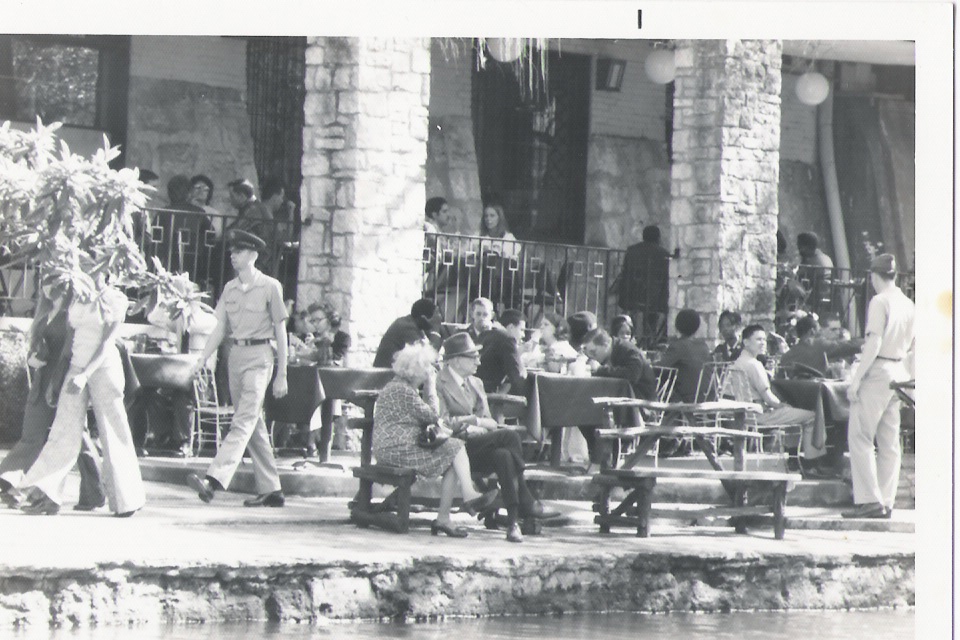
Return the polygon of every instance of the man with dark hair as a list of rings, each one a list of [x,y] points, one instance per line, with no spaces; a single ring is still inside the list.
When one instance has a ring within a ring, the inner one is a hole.
[[[271,253],[274,246],[274,240],[275,230],[272,215],[265,205],[256,198],[254,186],[250,181],[243,179],[238,179],[228,183],[228,198],[237,211],[237,217],[229,222],[226,227],[225,233],[234,230],[242,230],[258,236],[266,242],[266,247],[260,256],[258,264],[264,272],[271,272]]]
[[[425,214],[424,231],[427,233],[433,233],[444,232],[448,223],[449,207],[447,201],[441,197],[434,197],[427,200],[425,207]]]
[[[895,258],[890,254],[880,254],[872,260],[870,268],[871,285],[876,292],[868,306],[865,330],[866,339],[859,364],[851,377],[848,396],[851,403],[848,427],[848,436],[855,508],[841,514],[845,517],[874,518],[890,518],[897,491],[901,461],[900,428],[900,400],[890,385],[895,382],[902,382],[915,378],[915,305],[897,286],[895,281],[897,269]]]
[[[739,313],[725,309],[720,315],[718,321],[718,330],[722,340],[716,347],[713,352],[713,356],[714,360],[722,362],[731,362],[735,360],[739,357],[741,351],[740,336],[740,332],[742,325],[742,319]]]
[[[862,341],[852,341],[842,342],[822,339],[820,335],[820,327],[816,318],[811,315],[801,317],[797,322],[795,329],[799,341],[781,357],[780,367],[789,374],[801,376],[827,377],[829,360],[849,357],[859,352]]]
[[[704,341],[693,337],[700,328],[701,322],[699,314],[694,309],[683,309],[676,315],[675,324],[679,337],[671,343],[663,354],[658,364],[664,367],[677,368],[677,376],[671,400],[685,402],[694,402],[700,375],[703,365],[712,359],[710,349]]]
[[[628,381],[637,397],[650,400],[656,400],[657,380],[653,368],[642,352],[632,341],[622,340],[614,340],[604,329],[595,329],[584,337],[583,353],[600,365],[592,371],[594,376],[620,378]]]
[[[212,229],[212,225],[202,208],[191,203],[189,199],[191,188],[190,180],[186,175],[178,174],[171,178],[168,184],[169,208],[176,211],[160,211],[154,224],[162,228],[162,240],[156,245],[155,253],[169,270],[176,272],[186,272],[192,281],[203,284],[207,273],[207,254],[209,250],[204,243],[207,230]]]
[[[569,327],[569,343],[575,349],[579,350],[586,335],[598,327],[597,317],[594,313],[587,311],[580,311],[567,318],[567,322]]]
[[[477,298],[470,306],[472,323],[468,331],[471,337],[482,349],[480,364],[476,374],[483,382],[487,393],[497,392],[523,394],[526,371],[521,362],[519,344],[523,336],[525,321],[519,311],[507,309],[500,316],[501,326],[495,326],[493,322],[493,306],[491,300],[484,298]]]
[[[834,264],[831,258],[822,251],[819,247],[819,238],[817,234],[812,232],[803,232],[797,235],[797,246],[798,252],[801,258],[801,265],[805,265],[823,268],[833,268]]]
[[[436,349],[441,345],[442,321],[438,309],[433,301],[423,297],[412,304],[410,314],[396,319],[391,324],[382,337],[375,356],[373,366],[389,368],[393,363],[393,357],[407,345],[422,341],[429,341]]]
[[[626,251],[619,279],[618,306],[634,318],[634,325],[639,333],[638,338],[654,345],[665,331],[665,323],[668,306],[669,289],[668,287],[670,254],[660,245],[661,237],[660,229],[655,225],[649,225],[643,229],[643,241],[630,246]]]

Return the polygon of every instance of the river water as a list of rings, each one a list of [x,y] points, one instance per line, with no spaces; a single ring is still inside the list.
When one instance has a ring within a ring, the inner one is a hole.
[[[283,640],[314,638],[329,640],[359,640],[393,638],[424,640],[503,640],[542,638],[562,640],[600,637],[606,640],[634,640],[638,638],[736,640],[752,639],[773,640],[797,640],[807,638],[822,640],[901,640],[914,637],[914,609],[870,611],[790,611],[714,613],[706,614],[580,614],[556,616],[467,619],[424,623],[405,623],[339,622],[315,625],[264,623],[220,624],[45,630],[21,630],[11,635],[18,640],[45,638],[56,640],[154,640],[257,640],[264,638]]]

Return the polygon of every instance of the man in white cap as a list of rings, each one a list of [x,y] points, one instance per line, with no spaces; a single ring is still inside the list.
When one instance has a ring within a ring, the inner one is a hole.
[[[842,513],[847,518],[890,518],[897,490],[901,460],[900,428],[900,401],[889,385],[893,382],[901,382],[914,378],[914,303],[895,285],[896,265],[894,255],[882,254],[873,259],[870,269],[870,279],[876,294],[869,303],[865,331],[865,341],[860,362],[851,378],[848,394],[851,405],[848,427],[848,443],[851,463],[855,508]]]

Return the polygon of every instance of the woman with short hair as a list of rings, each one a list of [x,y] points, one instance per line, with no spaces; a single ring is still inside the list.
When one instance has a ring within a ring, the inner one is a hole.
[[[463,509],[472,515],[489,507],[499,495],[497,490],[481,493],[473,485],[469,460],[462,441],[450,438],[434,449],[428,449],[417,444],[421,429],[430,424],[440,424],[439,403],[436,388],[436,370],[437,352],[429,344],[415,343],[406,346],[396,354],[392,367],[396,377],[380,391],[374,410],[373,453],[379,463],[412,468],[422,477],[442,477],[438,517],[431,525],[431,534],[438,535],[442,532],[451,537],[467,537],[467,528],[452,526],[450,512],[456,487],[458,482],[464,502]],[[447,436],[452,435],[451,430],[441,424],[440,428]]]

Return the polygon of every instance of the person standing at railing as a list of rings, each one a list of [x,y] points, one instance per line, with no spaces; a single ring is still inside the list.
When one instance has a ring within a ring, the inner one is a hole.
[[[796,242],[801,261],[797,271],[797,278],[807,291],[806,306],[809,311],[820,312],[822,302],[829,301],[830,290],[832,286],[834,265],[833,260],[819,248],[819,236],[812,232],[803,232],[798,234]]]
[[[181,174],[177,174],[168,181],[169,210],[159,212],[155,224],[162,227],[163,240],[156,246],[156,255],[164,266],[171,271],[179,273],[188,273],[192,281],[202,283],[206,280],[209,248],[205,245],[206,233],[212,226],[203,209],[190,201],[191,185],[189,178]]]
[[[634,325],[640,333],[639,338],[653,346],[660,337],[665,334],[665,324],[668,307],[669,287],[669,264],[670,254],[661,245],[661,230],[655,225],[648,225],[643,229],[642,242],[631,245],[626,251],[619,279],[618,306],[634,318]]]
[[[900,400],[890,385],[895,382],[903,382],[915,378],[915,305],[896,285],[896,261],[892,254],[880,254],[870,264],[870,280],[876,294],[869,303],[865,331],[866,339],[859,364],[854,368],[847,395],[851,403],[848,427],[848,436],[855,508],[843,513],[843,517],[876,518],[889,518],[893,509],[899,478],[901,460],[900,425]]]
[[[272,274],[273,270],[273,259],[272,252],[275,247],[275,233],[274,218],[266,206],[256,197],[254,186],[250,181],[243,179],[238,179],[228,183],[229,191],[228,195],[232,206],[237,210],[237,217],[227,222],[225,229],[225,233],[235,230],[248,232],[262,239],[266,245],[259,255],[258,264],[259,268],[265,273]]]
[[[295,288],[298,274],[299,260],[300,219],[297,213],[295,203],[287,198],[285,186],[279,178],[272,177],[264,180],[261,190],[261,199],[276,224],[275,231],[275,239],[279,257],[276,266],[278,277],[285,291],[292,292]]]
[[[191,204],[202,209],[207,214],[208,218],[211,222],[211,228],[218,238],[222,233],[224,224],[222,214],[210,204],[213,198],[214,184],[212,180],[207,176],[203,174],[197,174],[190,179],[190,186],[189,199]]]

